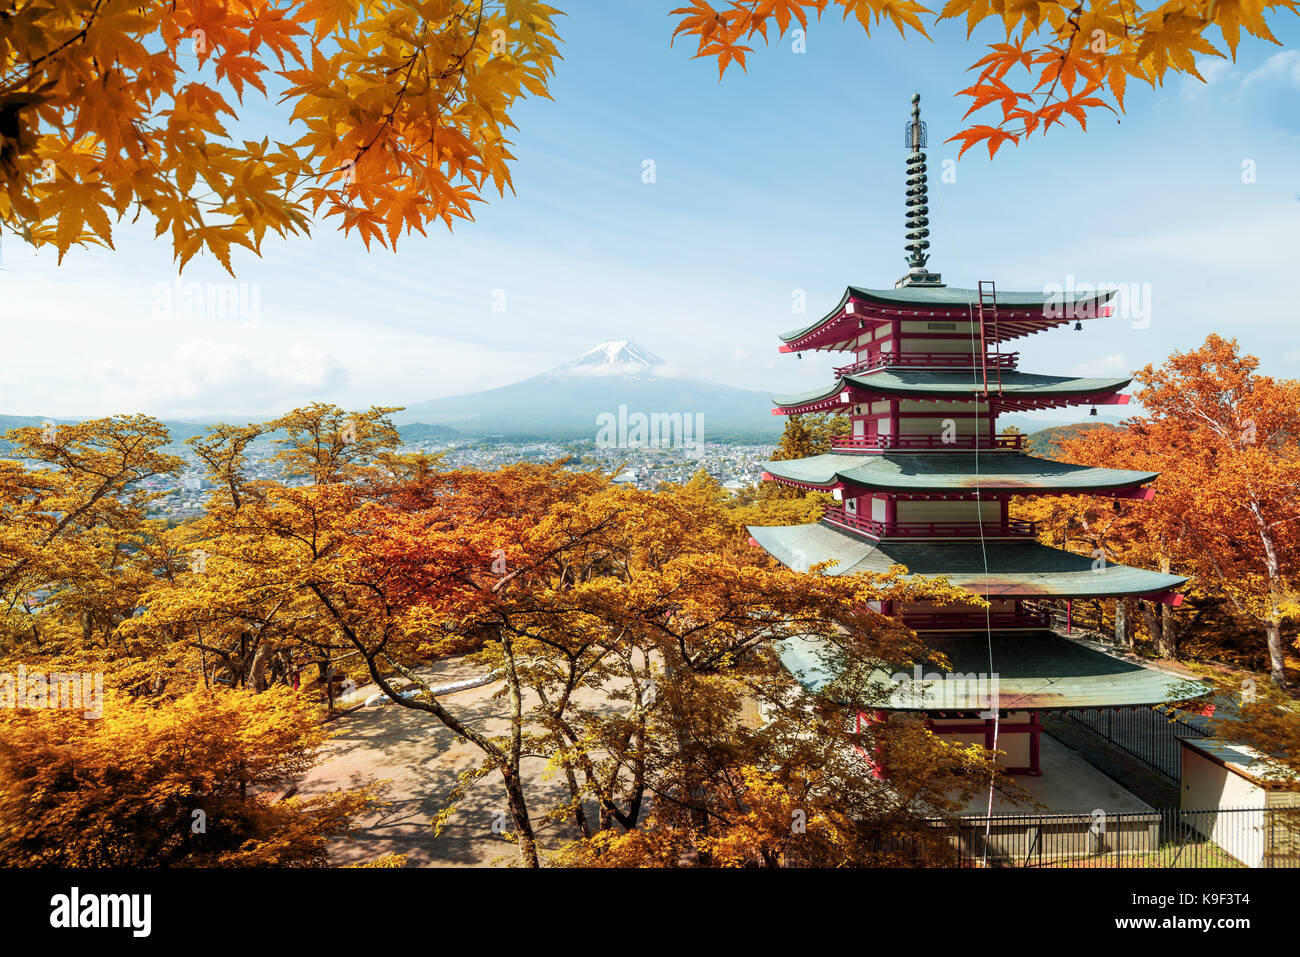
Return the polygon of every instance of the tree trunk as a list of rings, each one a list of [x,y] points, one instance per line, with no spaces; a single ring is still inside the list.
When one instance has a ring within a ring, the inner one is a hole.
[[[329,649],[324,650],[324,658],[317,662],[320,676],[325,686],[328,706],[329,711],[333,711],[334,705],[333,685],[332,681],[334,670]]]
[[[250,670],[249,685],[255,693],[260,693],[266,690],[267,684],[266,676],[267,664],[271,654],[269,643],[263,642],[258,648],[254,655],[253,661]]]
[[[1146,600],[1139,599],[1138,604],[1143,620],[1146,625],[1151,637],[1151,640],[1159,645],[1162,642],[1160,622],[1153,609],[1153,603]]]
[[[1172,605],[1164,604],[1160,608],[1161,630],[1159,648],[1161,656],[1176,660],[1178,656],[1177,630]],[[1160,571],[1165,574],[1170,574],[1171,568],[1171,563],[1167,555],[1162,555],[1160,559]]]
[[[1265,569],[1269,582],[1268,605],[1268,619],[1265,623],[1266,637],[1270,663],[1270,678],[1280,688],[1286,688],[1285,662],[1277,613],[1281,564],[1273,536],[1261,510],[1258,500],[1252,496],[1249,508],[1255,520],[1265,555]]]
[[[1163,605],[1160,613],[1161,625],[1160,656],[1176,660],[1179,654],[1178,649],[1178,638],[1176,624],[1171,606]]]
[[[1118,598],[1115,605],[1114,639],[1117,646],[1131,649],[1132,643],[1129,637],[1128,626],[1128,616],[1127,599]]]
[[[523,712],[522,694],[516,666],[512,635],[508,628],[504,627],[500,630],[502,653],[504,659],[511,719],[510,742],[502,768],[511,812],[519,842],[521,859],[526,867],[538,868],[539,864],[533,831],[525,797],[520,779],[522,758]]]
[[[518,777],[512,768],[503,766],[501,770],[506,788],[509,806],[519,843],[520,856],[525,867],[540,868],[535,839],[522,788]]]
[[[592,835],[590,824],[585,813],[582,796],[579,787],[578,781],[572,767],[566,763],[564,769],[568,786],[574,802],[574,812],[575,822],[583,838],[590,839]]]
[[[1270,665],[1270,678],[1280,688],[1286,687],[1286,680],[1284,660],[1284,651],[1282,643],[1279,623],[1275,620],[1265,623],[1266,634]]]

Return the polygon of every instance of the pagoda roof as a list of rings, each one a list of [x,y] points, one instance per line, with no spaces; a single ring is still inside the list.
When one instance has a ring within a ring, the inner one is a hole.
[[[835,308],[821,318],[802,328],[781,334],[779,338],[787,344],[802,338],[844,315],[845,307],[852,301],[879,307],[883,310],[922,310],[927,311],[978,310],[980,303],[980,290],[958,287],[917,285],[886,289],[874,289],[849,285]],[[1069,290],[1062,292],[1038,291],[1034,292],[998,291],[996,295],[999,318],[1014,311],[1026,319],[1036,318],[1052,325],[1081,318],[1090,318],[1098,310],[1070,309],[1089,303],[1100,306],[1114,295],[1114,290],[1086,291]],[[1049,314],[1048,308],[1054,310],[1058,308],[1075,315],[1057,317]]]
[[[1093,467],[1066,463],[1015,452],[966,452],[878,453],[830,453],[803,458],[765,463],[765,471],[774,477],[802,485],[829,489],[841,484],[877,491],[924,494],[969,493],[976,490],[1022,494],[1030,490],[1054,494],[1095,493],[1129,489],[1158,478],[1158,473]]]
[[[1043,710],[1155,705],[1200,697],[1212,690],[1208,685],[1101,652],[1047,631],[1028,633],[927,637],[927,646],[946,655],[956,675],[996,675],[999,710]],[[928,694],[910,682],[901,683],[882,667],[871,672],[868,680],[885,692],[897,692],[886,708],[891,710],[934,711],[957,710],[943,701],[988,702],[992,683],[974,676],[934,684]],[[784,667],[811,692],[819,692],[834,680],[839,658],[835,649],[822,639],[800,636],[781,641],[775,646]],[[931,663],[922,667],[922,676],[944,673]],[[915,674],[902,667],[899,672]]]
[[[780,408],[793,408],[830,401],[848,389],[876,395],[920,399],[983,397],[985,385],[974,369],[960,371],[889,367],[877,371],[843,376],[828,387],[799,394],[773,397],[773,402]],[[1000,380],[1000,396],[1012,399],[1069,399],[1118,393],[1131,382],[1131,378],[1066,377],[1002,370]],[[989,370],[989,394],[993,394],[995,370]]]
[[[779,562],[800,572],[826,560],[837,562],[825,572],[833,576],[867,573],[884,574],[894,565],[905,566],[911,576],[946,577],[952,584],[979,595],[1000,598],[1101,598],[1165,594],[1185,584],[1188,578],[1108,563],[1094,569],[1094,559],[1029,541],[874,542],[820,523],[792,526],[748,527],[753,539]]]

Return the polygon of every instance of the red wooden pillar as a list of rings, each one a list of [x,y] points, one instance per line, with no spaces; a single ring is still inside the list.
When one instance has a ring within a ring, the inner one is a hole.
[[[1072,634],[1072,600],[1068,599],[1066,600],[1067,610],[1067,635]]]
[[[882,763],[879,759],[879,748],[873,748],[870,754],[859,745],[855,745],[855,749],[870,768],[874,778],[879,779],[884,779],[884,768]],[[873,716],[869,717],[860,711],[856,713],[855,726],[855,733],[860,734],[864,723],[884,723],[887,719],[887,712],[880,710],[876,710]]]

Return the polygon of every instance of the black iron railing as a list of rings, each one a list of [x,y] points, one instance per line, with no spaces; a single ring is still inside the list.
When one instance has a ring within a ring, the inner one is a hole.
[[[929,832],[882,842],[881,850],[903,865],[951,867],[1152,867],[1215,868],[1259,867],[1300,868],[1300,808],[1275,807],[1190,810],[1171,808],[1138,811],[1059,814],[997,814],[928,821]]]
[[[1064,715],[1074,722],[1085,727],[1175,783],[1181,779],[1181,748],[1178,737],[1209,737],[1212,731],[1172,709],[1141,707],[1126,709],[1066,710]]]

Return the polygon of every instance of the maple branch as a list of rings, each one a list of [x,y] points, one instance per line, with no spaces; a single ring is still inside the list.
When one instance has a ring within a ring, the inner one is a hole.
[[[31,82],[35,74],[37,66],[44,61],[53,57],[68,47],[85,39],[91,26],[98,15],[99,9],[104,0],[95,0],[93,7],[84,20],[82,28],[75,34],[51,50],[29,62],[28,75],[16,86],[24,86]],[[17,87],[11,86],[5,92],[9,92]]]

